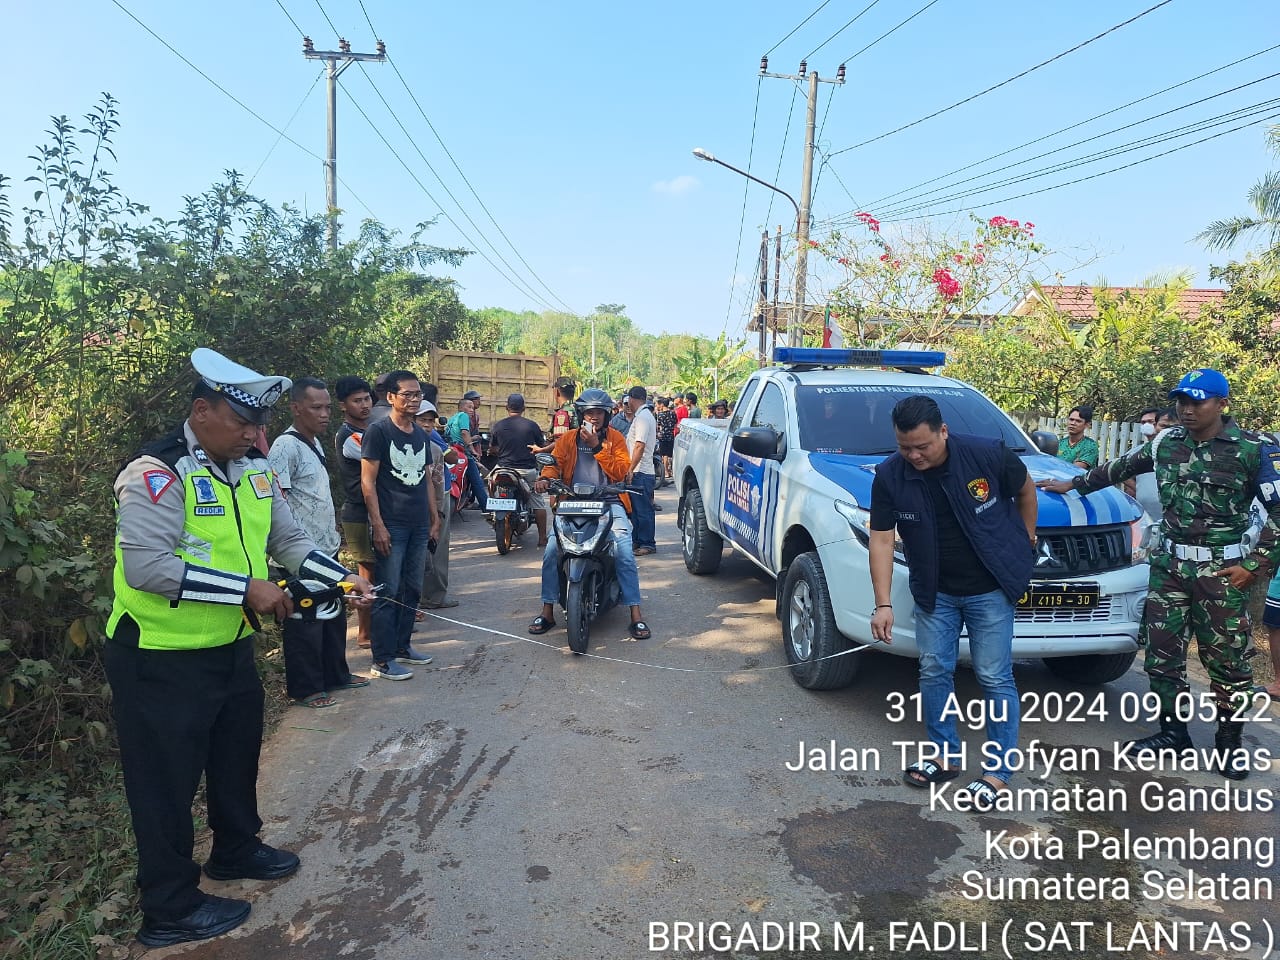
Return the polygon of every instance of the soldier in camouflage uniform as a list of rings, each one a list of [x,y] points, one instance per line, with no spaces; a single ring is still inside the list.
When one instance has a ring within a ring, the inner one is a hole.
[[[1246,605],[1249,587],[1280,562],[1280,501],[1261,494],[1259,479],[1266,466],[1264,452],[1276,438],[1241,430],[1223,414],[1229,394],[1227,379],[1217,371],[1202,368],[1187,374],[1168,396],[1176,401],[1181,426],[1170,429],[1131,452],[1066,481],[1040,481],[1039,486],[1052,492],[1090,492],[1154,470],[1162,509],[1159,542],[1151,555],[1149,590],[1144,613],[1145,669],[1161,704],[1161,731],[1133,742],[1133,753],[1191,749],[1185,718],[1196,711],[1176,708],[1178,697],[1187,695],[1186,656],[1188,641],[1195,638],[1218,710],[1216,745],[1224,759],[1219,772],[1232,779],[1243,779],[1248,774],[1248,758],[1241,744],[1242,723],[1231,716],[1251,695],[1252,673],[1245,655],[1252,632]],[[1243,541],[1250,524],[1250,507],[1256,496],[1263,500],[1268,515],[1258,541],[1249,553]]]

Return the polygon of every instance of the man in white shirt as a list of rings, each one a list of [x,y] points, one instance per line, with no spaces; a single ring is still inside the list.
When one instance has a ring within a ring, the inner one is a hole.
[[[643,386],[634,386],[628,392],[624,403],[633,418],[627,436],[631,462],[631,471],[628,478],[630,487],[635,491],[631,497],[633,513],[633,552],[637,557],[656,553],[655,516],[653,498],[656,478],[653,462],[657,431],[655,417],[646,407],[647,391]]]

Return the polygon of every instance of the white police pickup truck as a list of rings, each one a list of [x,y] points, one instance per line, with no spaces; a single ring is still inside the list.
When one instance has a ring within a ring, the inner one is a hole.
[[[716,572],[726,543],[773,577],[786,654],[797,682],[809,689],[832,689],[851,683],[864,657],[832,655],[872,641],[870,620],[874,604],[868,561],[870,495],[875,466],[897,449],[890,411],[903,397],[922,393],[935,399],[951,432],[1001,439],[1024,461],[1033,479],[1069,477],[1080,470],[1036,449],[1026,434],[978,390],[962,382],[925,372],[946,360],[939,352],[778,348],[774,367],[758,370],[745,382],[731,421],[684,420],[680,426],[674,461],[685,564],[696,575]],[[1110,487],[1085,496],[1038,491],[1038,558],[1030,587],[1017,606],[1013,650],[1015,659],[1042,658],[1057,675],[1078,683],[1104,683],[1125,674],[1134,659],[1148,575],[1143,544],[1147,520],[1139,504]],[[892,654],[918,656],[907,573],[901,548],[896,553],[892,600],[897,611],[892,645],[875,645]],[[961,638],[960,659],[969,662],[967,639]]]

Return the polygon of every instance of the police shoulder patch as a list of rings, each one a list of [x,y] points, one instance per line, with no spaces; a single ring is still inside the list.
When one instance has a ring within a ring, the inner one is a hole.
[[[150,497],[154,503],[158,503],[160,498],[168,488],[176,482],[176,476],[166,470],[153,469],[144,472],[143,477]]]
[[[272,481],[271,476],[265,473],[254,473],[251,478],[251,483],[257,498],[262,499],[272,497]]]
[[[989,481],[985,478],[980,477],[968,482],[967,487],[969,493],[978,503],[982,503],[986,502],[990,495],[990,486]]]

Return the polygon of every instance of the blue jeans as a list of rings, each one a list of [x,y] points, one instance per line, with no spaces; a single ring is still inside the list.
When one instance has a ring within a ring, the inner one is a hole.
[[[633,539],[633,546],[656,548],[655,514],[653,506],[655,479],[653,475],[635,472],[630,487],[633,491],[630,496],[634,520]]]
[[[633,552],[631,524],[621,504],[612,504],[613,523],[610,533],[614,546],[615,569],[619,583],[621,603],[628,606],[638,606],[641,601],[638,577],[638,569]],[[544,551],[541,580],[541,599],[544,604],[556,604],[559,600],[559,575],[558,571],[560,556],[557,538],[551,533]]]
[[[943,721],[942,715],[954,691],[954,676],[958,655],[958,643],[962,625],[967,628],[974,673],[985,694],[984,713],[987,739],[995,748],[987,748],[992,757],[984,760],[983,771],[1007,783],[1012,774],[1003,759],[1006,752],[1017,745],[1020,713],[1019,696],[1013,679],[1011,650],[1015,608],[1002,591],[972,596],[937,594],[935,610],[929,614],[917,608],[915,615],[916,638],[919,651],[919,684],[928,738],[944,752],[944,759],[959,757],[960,744],[954,715]]]
[[[471,487],[475,499],[481,510],[487,510],[488,493],[478,463],[478,457],[468,454],[468,458],[465,476],[467,485]]]
[[[415,616],[428,557],[429,528],[425,523],[405,524],[384,521],[391,541],[390,553],[385,556],[375,551],[375,581],[384,586],[373,606],[371,614],[371,650],[373,662],[384,663],[395,658],[397,653],[408,648],[415,621]]]

